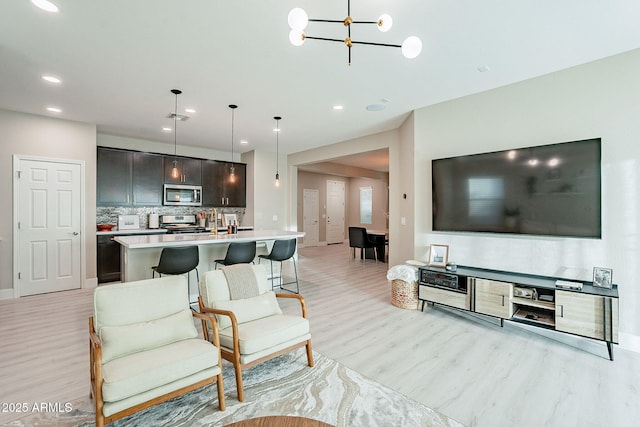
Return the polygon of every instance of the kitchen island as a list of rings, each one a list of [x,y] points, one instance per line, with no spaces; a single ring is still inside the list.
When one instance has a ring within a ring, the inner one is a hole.
[[[158,264],[161,252],[164,247],[198,245],[200,260],[198,267],[200,275],[213,268],[213,260],[218,259],[224,259],[229,242],[238,242],[255,241],[257,245],[257,255],[269,253],[274,241],[279,240],[305,237],[305,233],[293,231],[253,230],[249,231],[240,231],[236,234],[191,233],[183,234],[114,236],[114,240],[121,245],[121,281],[125,282],[152,278],[152,267]],[[198,287],[196,280],[192,278],[189,291],[192,298],[198,295]]]

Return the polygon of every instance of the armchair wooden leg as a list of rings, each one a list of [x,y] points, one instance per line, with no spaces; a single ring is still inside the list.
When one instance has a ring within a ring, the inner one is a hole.
[[[308,363],[309,368],[314,366],[314,361],[312,351],[311,340],[307,340],[306,348]]]
[[[238,400],[241,402],[245,401],[244,400],[244,395],[242,377],[242,370],[238,363],[234,365],[235,369],[236,382],[237,388]]]
[[[226,405],[223,387],[223,376],[221,371],[220,373],[217,377],[217,389],[219,404],[219,408],[222,412],[226,409]]]

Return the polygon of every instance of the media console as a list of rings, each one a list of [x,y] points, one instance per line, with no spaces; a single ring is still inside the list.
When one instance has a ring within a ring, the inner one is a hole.
[[[610,360],[613,360],[613,344],[618,344],[619,301],[617,284],[610,289],[594,287],[591,282],[582,282],[573,288],[575,283],[558,278],[462,266],[458,266],[455,272],[439,268],[423,267],[419,268],[419,300],[423,302],[421,308],[424,312],[425,302],[436,303],[472,312],[499,318],[502,326],[505,320],[523,323],[534,326],[602,341],[606,342]]]

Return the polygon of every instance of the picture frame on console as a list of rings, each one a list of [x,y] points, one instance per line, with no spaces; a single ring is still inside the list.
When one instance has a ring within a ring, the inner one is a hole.
[[[429,266],[445,268],[448,262],[448,258],[449,246],[447,245],[431,244],[429,252],[428,264]]]
[[[594,267],[593,274],[593,285],[596,287],[611,289],[612,287],[612,280],[613,270],[609,268]]]

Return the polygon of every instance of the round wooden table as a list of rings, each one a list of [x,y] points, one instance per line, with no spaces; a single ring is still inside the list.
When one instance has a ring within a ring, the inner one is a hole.
[[[331,425],[320,421],[302,417],[292,416],[267,416],[261,417],[253,418],[229,424],[225,427],[335,427]]]

